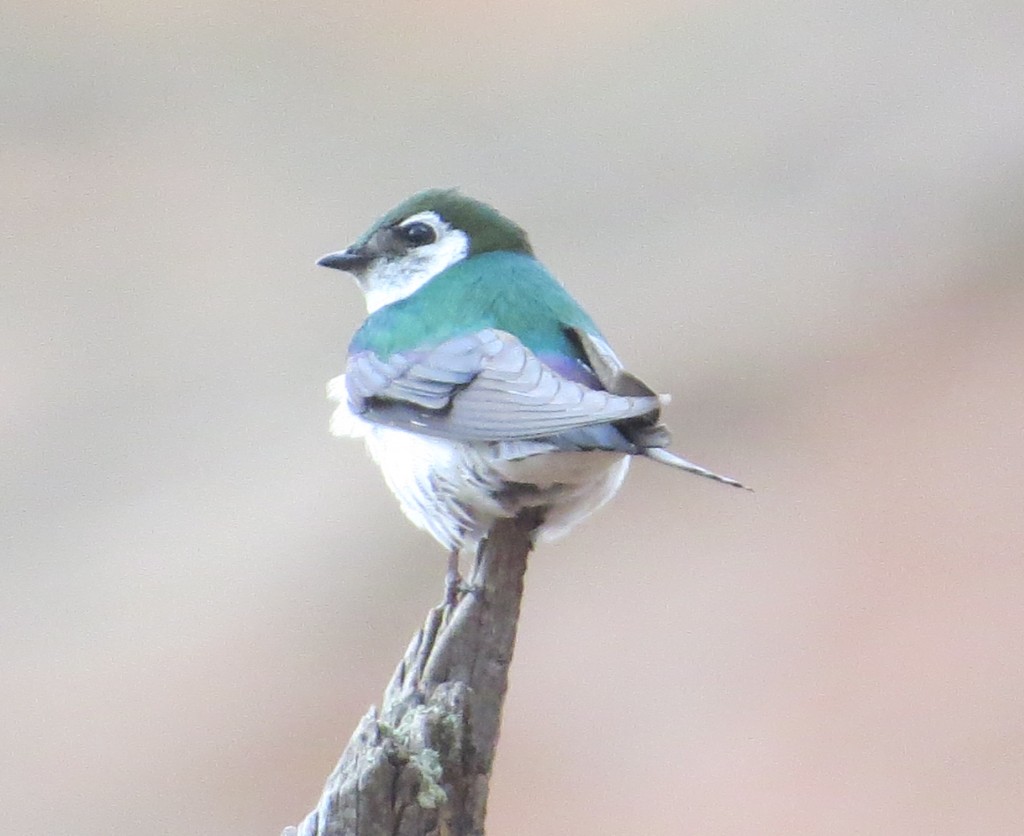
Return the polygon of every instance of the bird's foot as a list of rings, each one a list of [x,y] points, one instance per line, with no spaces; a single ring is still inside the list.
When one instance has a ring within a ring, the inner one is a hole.
[[[454,608],[458,603],[466,589],[464,585],[460,574],[457,569],[453,571],[450,567],[445,577],[445,592],[444,603],[447,608]]]
[[[445,583],[445,606],[452,609],[456,606],[463,595],[467,590],[462,578],[459,564],[460,552],[459,548],[453,548],[449,553]]]

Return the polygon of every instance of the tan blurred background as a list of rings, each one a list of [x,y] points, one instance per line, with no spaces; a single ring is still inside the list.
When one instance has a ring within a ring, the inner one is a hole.
[[[313,267],[315,257],[346,244],[388,206],[423,186],[456,185],[497,205],[529,230],[540,256],[586,305],[633,369],[675,399],[668,413],[679,452],[756,486],[752,496],[640,462],[614,505],[533,557],[491,803],[490,834],[1018,834],[1024,831],[1024,14],[1020,2],[552,3],[391,2],[258,4],[213,0],[150,4],[7,2],[0,31],[2,226],[0,309],[0,833],[275,834],[307,813],[348,736],[442,588],[443,553],[405,522],[359,445],[329,438],[323,383],[338,371],[363,304],[347,277]]]

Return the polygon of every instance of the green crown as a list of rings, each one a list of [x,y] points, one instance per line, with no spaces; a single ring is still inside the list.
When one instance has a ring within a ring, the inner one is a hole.
[[[462,195],[455,189],[428,189],[413,195],[386,213],[356,242],[356,246],[365,244],[377,230],[397,224],[409,216],[426,211],[434,212],[454,228],[464,231],[470,239],[470,255],[499,251],[518,252],[533,255],[526,232],[516,224],[485,203]]]

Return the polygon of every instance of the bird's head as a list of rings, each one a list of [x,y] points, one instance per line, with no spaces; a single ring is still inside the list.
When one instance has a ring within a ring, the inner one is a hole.
[[[347,248],[321,257],[316,264],[353,273],[364,295],[370,312],[410,295],[436,275],[463,259],[486,252],[505,251],[533,254],[525,231],[485,203],[462,195],[453,189],[431,189],[413,195],[380,218],[355,242]]]

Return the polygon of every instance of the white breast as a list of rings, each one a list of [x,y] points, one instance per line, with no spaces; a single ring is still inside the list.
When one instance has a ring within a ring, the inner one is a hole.
[[[514,515],[523,507],[543,505],[550,508],[539,534],[544,540],[559,537],[611,498],[620,487],[630,463],[627,455],[600,451],[584,452],[563,452],[544,442],[455,443],[364,422],[348,410],[343,375],[328,384],[329,396],[340,403],[331,420],[331,430],[334,435],[362,438],[407,517],[449,549],[475,545],[497,518]]]

